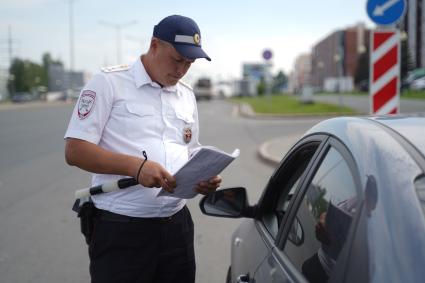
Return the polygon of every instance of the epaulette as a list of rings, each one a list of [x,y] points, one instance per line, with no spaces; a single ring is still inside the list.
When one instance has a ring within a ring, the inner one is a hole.
[[[121,64],[123,65],[117,65],[113,66],[103,67],[101,68],[102,72],[108,73],[113,72],[124,71],[130,69],[130,65],[126,64]]]
[[[180,80],[179,83],[181,84],[190,90],[193,91],[193,88],[188,84]]]

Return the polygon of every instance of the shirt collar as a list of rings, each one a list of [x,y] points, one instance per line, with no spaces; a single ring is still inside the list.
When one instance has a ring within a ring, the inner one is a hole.
[[[142,62],[141,58],[139,58],[133,63],[132,67],[134,79],[137,89],[144,85],[148,84],[152,86],[152,87],[156,87],[160,88],[160,85],[152,80],[148,74]],[[177,90],[177,85],[175,85],[171,86],[163,87],[164,90],[171,92],[176,92]]]

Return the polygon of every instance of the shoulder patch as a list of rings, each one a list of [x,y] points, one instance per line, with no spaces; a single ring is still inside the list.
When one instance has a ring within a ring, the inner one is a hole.
[[[101,68],[102,72],[108,73],[113,72],[124,71],[130,69],[130,65],[126,64],[121,64],[123,65],[118,65],[105,67]]]
[[[77,114],[80,120],[84,119],[88,117],[92,111],[95,103],[96,97],[96,93],[90,90],[84,90],[81,94],[78,103],[78,109]]]
[[[192,91],[193,91],[193,88],[188,84],[180,80],[179,83],[183,86],[187,88]]]

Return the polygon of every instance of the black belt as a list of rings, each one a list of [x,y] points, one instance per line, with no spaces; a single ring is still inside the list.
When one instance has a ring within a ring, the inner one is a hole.
[[[182,212],[185,207],[183,209],[171,216],[167,217],[157,217],[147,218],[135,217],[118,214],[108,211],[96,208],[95,217],[101,220],[106,221],[112,222],[131,223],[166,223],[171,221]]]

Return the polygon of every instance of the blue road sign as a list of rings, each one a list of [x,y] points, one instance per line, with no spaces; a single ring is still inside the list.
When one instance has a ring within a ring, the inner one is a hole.
[[[400,20],[404,13],[406,8],[406,0],[368,0],[367,5],[367,11],[368,15],[372,21],[379,25],[389,25],[394,24]]]

